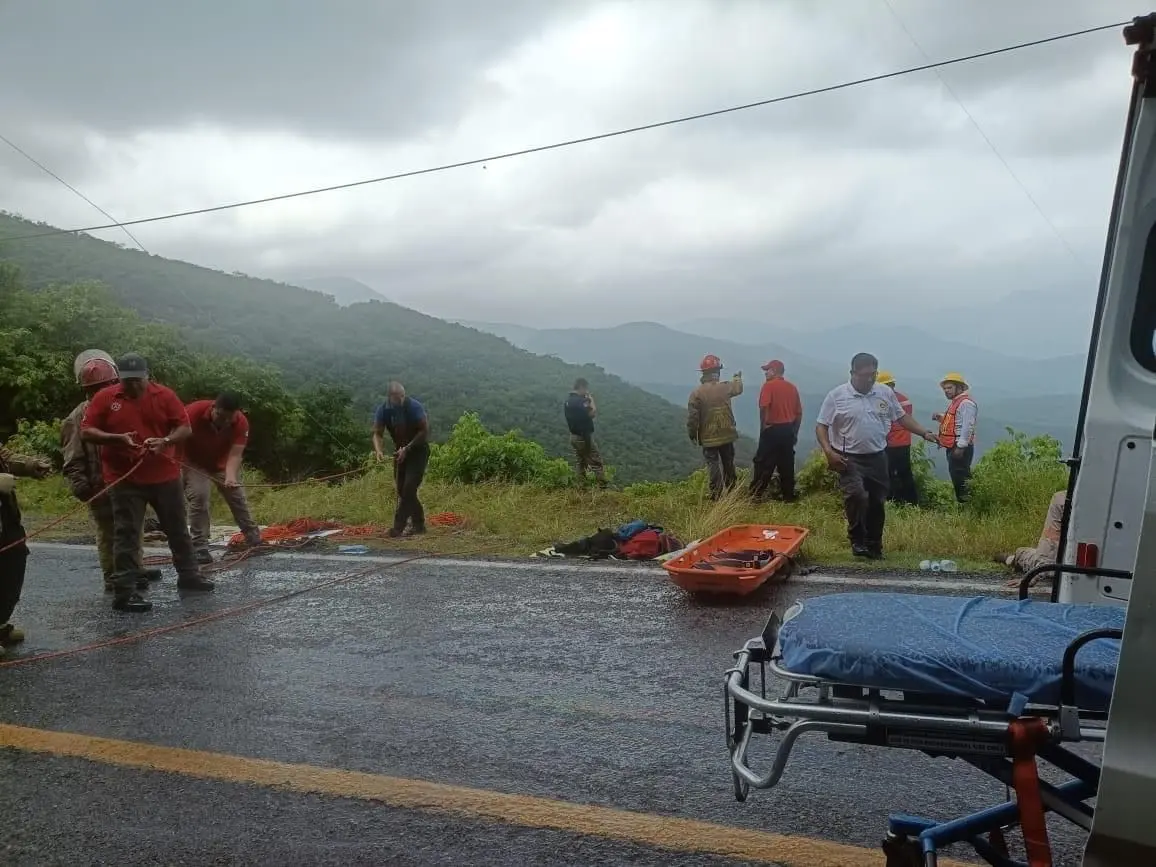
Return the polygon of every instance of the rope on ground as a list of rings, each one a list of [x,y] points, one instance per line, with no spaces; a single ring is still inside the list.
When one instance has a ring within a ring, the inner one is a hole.
[[[78,505],[41,527],[1,547],[0,554],[23,544],[57,526],[80,512],[128,478],[144,461],[147,456],[142,445],[140,450],[142,454],[129,470],[107,485],[90,498],[80,501]],[[282,483],[260,483],[245,486],[251,488],[272,488],[291,487],[331,481],[367,471],[367,466],[332,475]],[[166,458],[184,468],[212,477],[209,473],[185,462],[166,455]]]
[[[246,613],[316,591],[352,582],[392,568],[439,555],[433,552],[415,555],[392,563],[378,564],[331,579],[281,594],[219,611],[176,624],[150,628],[116,638],[99,641],[77,647],[27,656],[0,662],[0,669],[77,655],[97,650],[131,643],[180,631]],[[484,548],[443,556],[460,557],[475,556],[494,550],[494,545]]]

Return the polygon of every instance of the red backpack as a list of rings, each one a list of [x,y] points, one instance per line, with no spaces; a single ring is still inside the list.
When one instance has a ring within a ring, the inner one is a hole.
[[[681,545],[674,537],[655,529],[648,528],[640,531],[627,540],[619,544],[617,556],[625,559],[636,560],[651,560],[665,553],[679,549]]]

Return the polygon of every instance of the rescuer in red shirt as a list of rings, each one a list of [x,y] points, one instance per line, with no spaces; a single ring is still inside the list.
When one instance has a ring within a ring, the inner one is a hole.
[[[187,499],[192,543],[198,563],[212,563],[212,556],[208,547],[211,526],[210,507],[211,488],[215,486],[228,506],[239,528],[250,546],[261,545],[261,531],[250,511],[244,489],[239,480],[243,454],[249,438],[249,422],[240,408],[240,397],[232,392],[223,392],[214,400],[200,400],[187,405],[186,409],[192,432],[184,444],[185,466],[182,471],[184,489]]]
[[[886,451],[889,469],[890,485],[889,501],[917,505],[919,497],[913,474],[911,458],[912,434],[898,422],[893,422],[887,437]],[[897,390],[894,376],[888,371],[878,371],[875,383],[891,388],[905,413],[913,416],[913,403],[907,396]]]
[[[785,366],[782,361],[772,360],[761,367],[766,373],[766,379],[760,391],[759,400],[761,431],[758,446],[754,459],[750,494],[757,499],[763,498],[775,472],[779,473],[781,498],[788,503],[797,500],[795,486],[795,451],[803,413],[800,395],[795,385],[784,378]]]
[[[101,445],[102,474],[107,485],[120,480],[110,491],[114,525],[113,607],[118,610],[137,612],[149,611],[153,605],[138,592],[140,569],[136,556],[140,548],[145,507],[151,505],[166,536],[178,576],[177,587],[181,590],[212,591],[215,586],[202,575],[195,559],[188,526],[179,464],[174,459],[173,446],[185,440],[191,431],[186,410],[177,395],[167,387],[149,381],[148,364],[139,354],[129,353],[117,361],[119,381],[92,396],[81,423],[82,440]]]

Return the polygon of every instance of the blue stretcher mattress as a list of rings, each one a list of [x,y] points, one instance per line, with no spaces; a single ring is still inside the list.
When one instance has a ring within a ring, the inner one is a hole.
[[[811,597],[796,604],[786,614],[778,636],[782,666],[793,673],[851,685],[975,699],[1004,708],[1018,695],[1038,704],[1059,705],[1063,651],[1079,635],[1094,628],[1124,628],[1124,608],[973,597],[953,597],[890,593],[860,592]],[[1084,711],[1107,711],[1119,656],[1119,640],[1100,639],[1083,646],[1076,658],[1076,701]]]

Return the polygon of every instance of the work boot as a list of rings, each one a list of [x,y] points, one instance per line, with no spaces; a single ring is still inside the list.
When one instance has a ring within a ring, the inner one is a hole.
[[[143,586],[147,586],[147,582],[158,582],[162,580],[163,574],[160,569],[151,568],[142,570],[142,574],[144,582]],[[141,586],[138,582],[138,586]]]
[[[25,640],[25,632],[9,623],[0,625],[0,647],[9,647],[20,643]]]
[[[404,529],[399,529],[395,527],[391,527],[387,532],[387,535],[391,538],[396,538],[400,537],[405,533]]]
[[[869,557],[870,555],[867,546],[862,544],[853,543],[851,546],[853,556],[860,557]]]
[[[1004,566],[1011,566],[1014,558],[1014,555],[1002,553],[996,553],[992,558],[994,562]]]
[[[427,532],[426,528],[424,524],[418,525],[414,524],[407,532],[407,535],[415,536],[418,535],[422,535]]]
[[[200,565],[208,565],[214,563],[212,555],[207,549],[196,550],[194,555],[196,562]]]
[[[113,609],[133,613],[143,613],[152,609],[152,603],[130,587],[126,593],[123,588],[118,588],[112,604]]]
[[[187,591],[209,592],[215,590],[215,584],[201,575],[195,575],[179,576],[177,583],[177,589]]]

